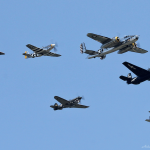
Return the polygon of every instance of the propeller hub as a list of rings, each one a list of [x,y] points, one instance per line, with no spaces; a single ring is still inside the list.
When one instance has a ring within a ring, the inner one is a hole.
[[[51,47],[55,47],[55,44],[51,44]]]

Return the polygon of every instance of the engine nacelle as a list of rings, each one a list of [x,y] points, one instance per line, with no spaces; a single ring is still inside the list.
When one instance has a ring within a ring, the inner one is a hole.
[[[132,43],[133,48],[136,48],[137,46],[137,44],[136,43]]]
[[[106,58],[106,55],[104,55],[99,58],[102,60]]]
[[[103,49],[99,49],[98,52],[100,55],[103,51]]]
[[[120,40],[121,39],[117,36],[113,38],[112,39],[111,41],[107,43],[102,45],[101,48],[110,48],[115,46]]]
[[[120,39],[117,35],[115,38],[115,42],[119,42],[120,40]]]

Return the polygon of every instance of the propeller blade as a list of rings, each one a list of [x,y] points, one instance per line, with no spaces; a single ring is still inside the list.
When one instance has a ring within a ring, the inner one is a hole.
[[[82,96],[82,99],[85,100],[84,96]]]
[[[138,47],[140,48],[140,43],[138,41],[137,46]]]
[[[54,49],[55,53],[57,50],[55,46]]]

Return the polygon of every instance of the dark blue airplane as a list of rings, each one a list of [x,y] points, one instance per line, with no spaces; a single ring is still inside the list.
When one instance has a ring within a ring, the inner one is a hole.
[[[144,69],[134,65],[128,62],[124,62],[123,65],[124,65],[136,75],[138,76],[134,78],[133,79],[131,73],[129,73],[127,77],[123,76],[120,76],[120,80],[121,79],[125,81],[127,81],[127,84],[141,84],[139,83],[143,82],[147,80],[150,81],[150,68],[147,70]]]

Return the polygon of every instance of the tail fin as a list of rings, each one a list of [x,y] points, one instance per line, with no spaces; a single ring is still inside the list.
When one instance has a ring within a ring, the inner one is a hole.
[[[30,58],[32,56],[27,52],[29,51],[24,51],[26,52],[22,54],[25,55],[25,59]]]
[[[80,52],[83,54],[86,50],[86,48],[85,43],[81,43],[80,48]]]

